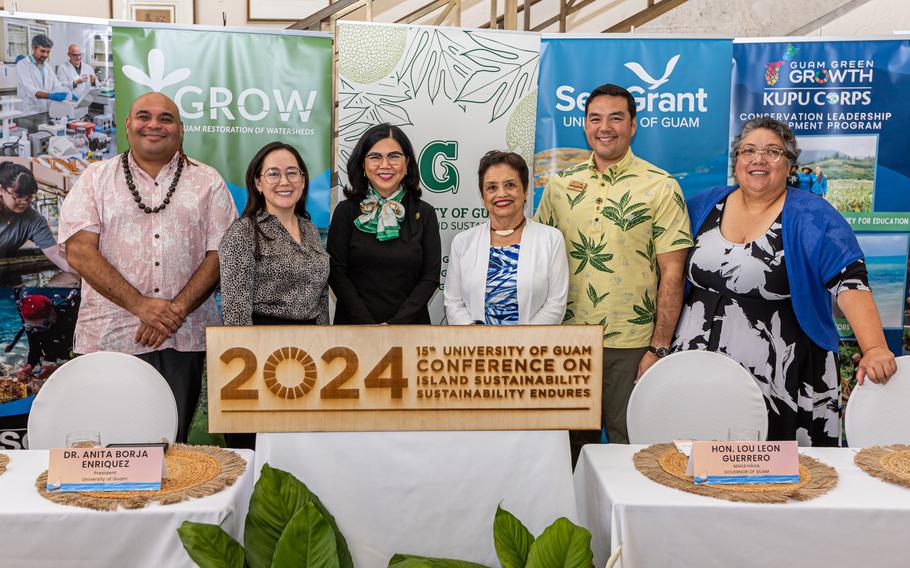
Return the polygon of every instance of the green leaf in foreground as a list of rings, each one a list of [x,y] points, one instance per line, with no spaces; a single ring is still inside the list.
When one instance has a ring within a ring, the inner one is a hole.
[[[449,559],[435,558],[412,555],[395,554],[390,560],[387,568],[490,568],[483,565],[466,561]]]
[[[562,517],[546,528],[531,546],[526,567],[531,568],[589,568],[593,560],[593,554],[590,547],[591,533],[587,530],[572,523],[567,519]]]
[[[229,535],[219,526],[211,524],[184,521],[177,530],[179,538],[191,559],[201,568],[244,568],[244,551],[240,544]]]
[[[330,525],[312,501],[295,514],[283,532],[276,545],[271,566],[275,567],[339,568],[339,564],[334,534]]]
[[[494,545],[499,559],[503,568],[525,568],[529,551],[534,540],[533,536],[519,519],[506,510],[498,506],[493,523],[493,531]]]
[[[273,468],[264,464],[250,500],[249,511],[246,518],[244,536],[247,560],[250,568],[271,568],[276,545],[287,525],[298,511],[304,508],[311,500],[311,494],[304,484],[287,472]]]
[[[329,524],[334,534],[336,549],[338,558],[339,568],[354,568],[353,560],[346,540],[338,527],[335,519],[315,494],[311,492],[311,501]]]

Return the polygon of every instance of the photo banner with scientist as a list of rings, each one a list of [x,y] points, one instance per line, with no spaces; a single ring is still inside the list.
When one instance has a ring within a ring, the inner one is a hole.
[[[583,129],[586,101],[590,92],[602,83],[613,83],[628,89],[636,100],[637,130],[632,143],[633,153],[673,175],[687,196],[726,182],[728,169],[728,143],[732,39],[674,38],[575,36],[543,35],[541,42],[541,61],[535,149],[535,199],[537,203],[549,177],[559,171],[581,163],[591,155]]]
[[[332,66],[332,41],[329,34],[291,31],[225,31],[174,29],[146,24],[134,27],[119,24],[113,28],[113,49],[117,98],[117,124],[123,124],[131,102],[140,95],[152,91],[162,92],[176,102],[185,126],[184,149],[188,156],[213,166],[227,182],[239,210],[243,210],[246,200],[244,177],[249,161],[263,145],[278,140],[295,146],[302,155],[311,176],[307,208],[315,225],[324,229],[328,228],[331,167]],[[127,148],[126,131],[118,129],[118,148]]]
[[[798,162],[799,172],[808,167],[809,190],[822,195],[844,215],[856,231],[910,231],[910,143],[910,40],[841,40],[834,38],[785,38],[774,40],[736,40],[731,129],[732,137],[744,122],[758,115],[767,115],[787,123],[797,136],[802,153]]]

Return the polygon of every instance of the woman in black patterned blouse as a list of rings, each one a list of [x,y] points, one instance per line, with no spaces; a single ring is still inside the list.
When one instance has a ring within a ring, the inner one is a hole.
[[[306,166],[296,149],[286,143],[272,142],[258,151],[246,171],[247,203],[242,215],[227,231],[219,248],[223,315],[225,325],[316,324],[328,324],[328,293],[329,257],[322,246],[318,231],[305,208],[309,179]]]

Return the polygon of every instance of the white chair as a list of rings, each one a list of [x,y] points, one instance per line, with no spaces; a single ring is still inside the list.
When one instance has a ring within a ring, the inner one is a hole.
[[[753,376],[735,361],[724,355],[707,351],[685,351],[672,354],[658,361],[640,378],[631,395],[627,411],[627,424],[630,443],[637,444],[664,443],[679,439],[704,440],[727,440],[729,427],[756,429],[762,441],[767,435],[767,412],[763,396]]]
[[[845,427],[848,445],[852,447],[863,447],[896,443],[910,443],[910,356],[897,357],[897,373],[885,384],[876,384],[866,378],[863,385],[856,386],[850,395],[845,414]]]
[[[157,442],[163,437],[172,442],[176,436],[178,418],[176,404],[170,387],[154,367],[134,356],[121,353],[98,352],[80,356],[66,363],[54,372],[41,389],[33,402],[28,422],[28,446],[33,449],[65,448],[66,433],[78,431],[96,431],[100,433],[102,446],[110,443]]]

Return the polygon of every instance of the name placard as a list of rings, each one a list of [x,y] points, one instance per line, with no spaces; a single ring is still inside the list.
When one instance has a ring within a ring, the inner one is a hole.
[[[160,490],[162,477],[163,449],[159,447],[136,447],[100,448],[85,448],[49,449],[49,461],[47,490],[63,492],[92,491],[145,491]]]
[[[695,484],[756,484],[779,483],[799,483],[799,469],[798,446],[797,441],[735,441],[723,442],[695,441],[692,445],[690,460]]]
[[[598,429],[600,422],[602,371],[602,327],[593,326],[252,326],[207,328],[207,356],[209,423],[211,432],[395,431],[425,430]]]

